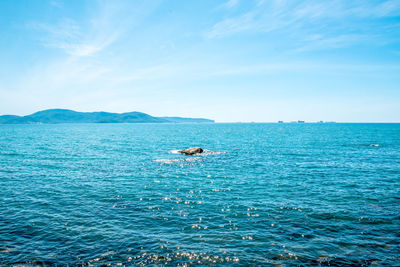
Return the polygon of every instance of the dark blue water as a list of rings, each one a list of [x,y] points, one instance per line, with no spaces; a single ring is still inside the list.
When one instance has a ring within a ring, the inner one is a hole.
[[[183,265],[187,264],[224,265],[400,265],[400,124],[129,124],[66,124],[62,125],[0,125],[0,265],[17,264],[71,265],[86,264],[127,264]],[[203,156],[190,157],[174,154],[173,150],[199,145],[208,150]]]

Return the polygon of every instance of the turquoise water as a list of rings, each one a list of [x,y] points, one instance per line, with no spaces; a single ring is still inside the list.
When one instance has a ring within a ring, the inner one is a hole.
[[[65,124],[61,125],[0,125],[0,264],[42,264],[46,265],[109,264],[132,264],[183,265],[188,264],[229,265],[400,265],[400,124]],[[196,157],[177,155],[174,150],[200,145],[207,150],[204,155]]]

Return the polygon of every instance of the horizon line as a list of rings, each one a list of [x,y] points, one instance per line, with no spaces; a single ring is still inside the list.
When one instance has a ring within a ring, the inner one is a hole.
[[[188,117],[184,115],[184,117],[172,115],[165,116],[165,115],[161,116],[151,115],[149,113],[138,111],[116,112],[106,111],[102,110],[86,111],[78,111],[73,109],[65,108],[46,108],[48,109],[39,110],[25,115],[5,114],[0,114],[0,116],[18,116],[23,117],[28,116],[34,114],[38,112],[54,110],[58,110],[71,111],[81,113],[94,113],[98,112],[111,113],[118,114],[131,113],[135,112],[149,115],[153,117],[175,117],[197,119],[205,119],[212,120],[216,123],[226,124],[231,123],[241,123],[246,124],[257,123],[261,123],[292,124],[333,124],[338,123],[349,124],[353,123],[366,124],[370,123],[381,124],[396,124],[400,123],[400,121],[351,121],[321,120],[312,120],[308,121],[304,120],[291,120],[283,121],[285,120],[265,121],[250,121],[252,120],[246,121],[217,121],[211,118],[201,117]]]

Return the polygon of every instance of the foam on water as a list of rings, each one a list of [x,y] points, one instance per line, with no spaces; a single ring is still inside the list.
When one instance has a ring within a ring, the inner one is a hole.
[[[227,152],[213,151],[206,149],[204,149],[203,153],[202,153],[198,155],[202,156],[217,155],[226,153]]]
[[[168,164],[178,163],[185,162],[193,162],[198,161],[203,159],[200,157],[190,157],[192,158],[187,158],[171,159],[157,159],[154,161]]]
[[[213,151],[206,149],[204,149],[203,153],[201,153],[191,156],[183,155],[179,152],[181,150],[170,150],[169,153],[172,154],[178,154],[183,156],[181,157],[183,158],[163,159],[157,159],[154,161],[166,164],[183,163],[187,162],[189,163],[199,161],[203,160],[202,159],[202,157],[204,157],[212,155],[217,155],[225,153],[226,152],[221,152]]]
[[[226,153],[226,152],[213,151],[206,149],[204,149],[202,153],[196,154],[196,156],[201,156],[216,155]],[[182,154],[179,151],[181,150],[170,150],[169,153],[174,154]]]

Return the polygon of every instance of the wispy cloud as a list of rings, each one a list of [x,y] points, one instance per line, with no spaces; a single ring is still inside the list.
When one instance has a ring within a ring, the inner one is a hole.
[[[383,1],[369,3],[368,1],[362,2],[361,1],[362,4],[354,6],[348,10],[347,14],[351,14],[356,16],[365,17],[390,17],[399,16],[400,14],[400,2],[396,0],[389,0],[381,2]]]
[[[217,38],[227,36],[236,33],[244,31],[253,29],[255,28],[254,17],[256,14],[253,12],[248,12],[238,17],[227,19],[220,22],[214,25],[212,29],[207,32],[205,34],[207,38]]]
[[[116,43],[133,25],[151,12],[158,4],[157,0],[147,5],[145,1],[137,1],[134,6],[128,1],[123,0],[117,1],[95,1],[90,1],[90,8],[85,17],[77,19],[65,16],[59,18],[55,21],[31,21],[27,24],[28,28],[36,32],[37,37],[43,46],[57,48],[69,55],[80,57],[92,56],[102,51]],[[62,2],[54,1],[49,1],[50,5],[63,8]]]
[[[239,1],[240,0],[228,0],[227,2],[223,3],[220,7],[226,8],[229,9],[234,7],[238,5]]]
[[[62,2],[58,0],[53,0],[49,1],[49,3],[50,5],[58,8],[62,8],[64,6],[63,2]]]
[[[254,4],[252,8],[246,10],[241,14],[226,18],[214,24],[211,29],[205,31],[205,38],[210,39],[228,37],[243,33],[263,34],[267,34],[271,32],[278,32],[285,38],[291,41],[299,47],[295,47],[300,51],[304,51],[312,47],[319,48],[337,48],[363,42],[369,39],[379,39],[385,32],[381,29],[371,29],[367,26],[369,20],[373,20],[400,15],[400,1],[388,0],[383,2],[379,1],[354,1],[335,0],[329,1],[296,1],[276,0],[266,1],[260,0]],[[312,40],[315,35],[319,37]],[[386,24],[381,27],[387,27],[387,22]],[[312,46],[309,42],[313,41]]]
[[[56,57],[49,56],[37,62],[26,71],[16,85],[19,94],[34,92],[36,96],[40,96],[44,101],[58,103],[57,98],[74,99],[76,95],[88,94],[96,95],[95,91],[103,95],[109,95],[106,91],[117,90],[114,86],[142,79],[147,79],[148,75],[157,71],[157,69],[131,67],[124,68],[118,65],[126,58],[113,56],[123,44],[121,40],[135,25],[155,8],[156,4],[147,5],[143,2],[138,2],[134,6],[125,1],[92,1],[90,11],[83,19],[77,20],[70,17],[62,17],[54,22],[48,21],[30,21],[26,27],[37,36],[36,40],[45,48],[53,48],[61,52]],[[122,76],[123,72],[127,75]]]
[[[367,42],[371,40],[371,35],[365,34],[347,34],[332,36],[326,36],[318,34],[309,36],[303,40],[302,45],[291,51],[294,52],[298,52],[311,51],[331,49],[340,48],[345,47],[364,42]]]
[[[104,24],[112,23],[112,18],[103,15],[93,18],[87,22],[83,23],[79,23],[71,18],[61,18],[58,22],[54,24],[39,22],[30,22],[28,26],[39,33],[39,39],[44,46],[58,48],[70,55],[81,57],[90,56],[99,52],[106,48],[118,39],[123,29],[119,28],[114,28],[110,25],[104,29]]]

